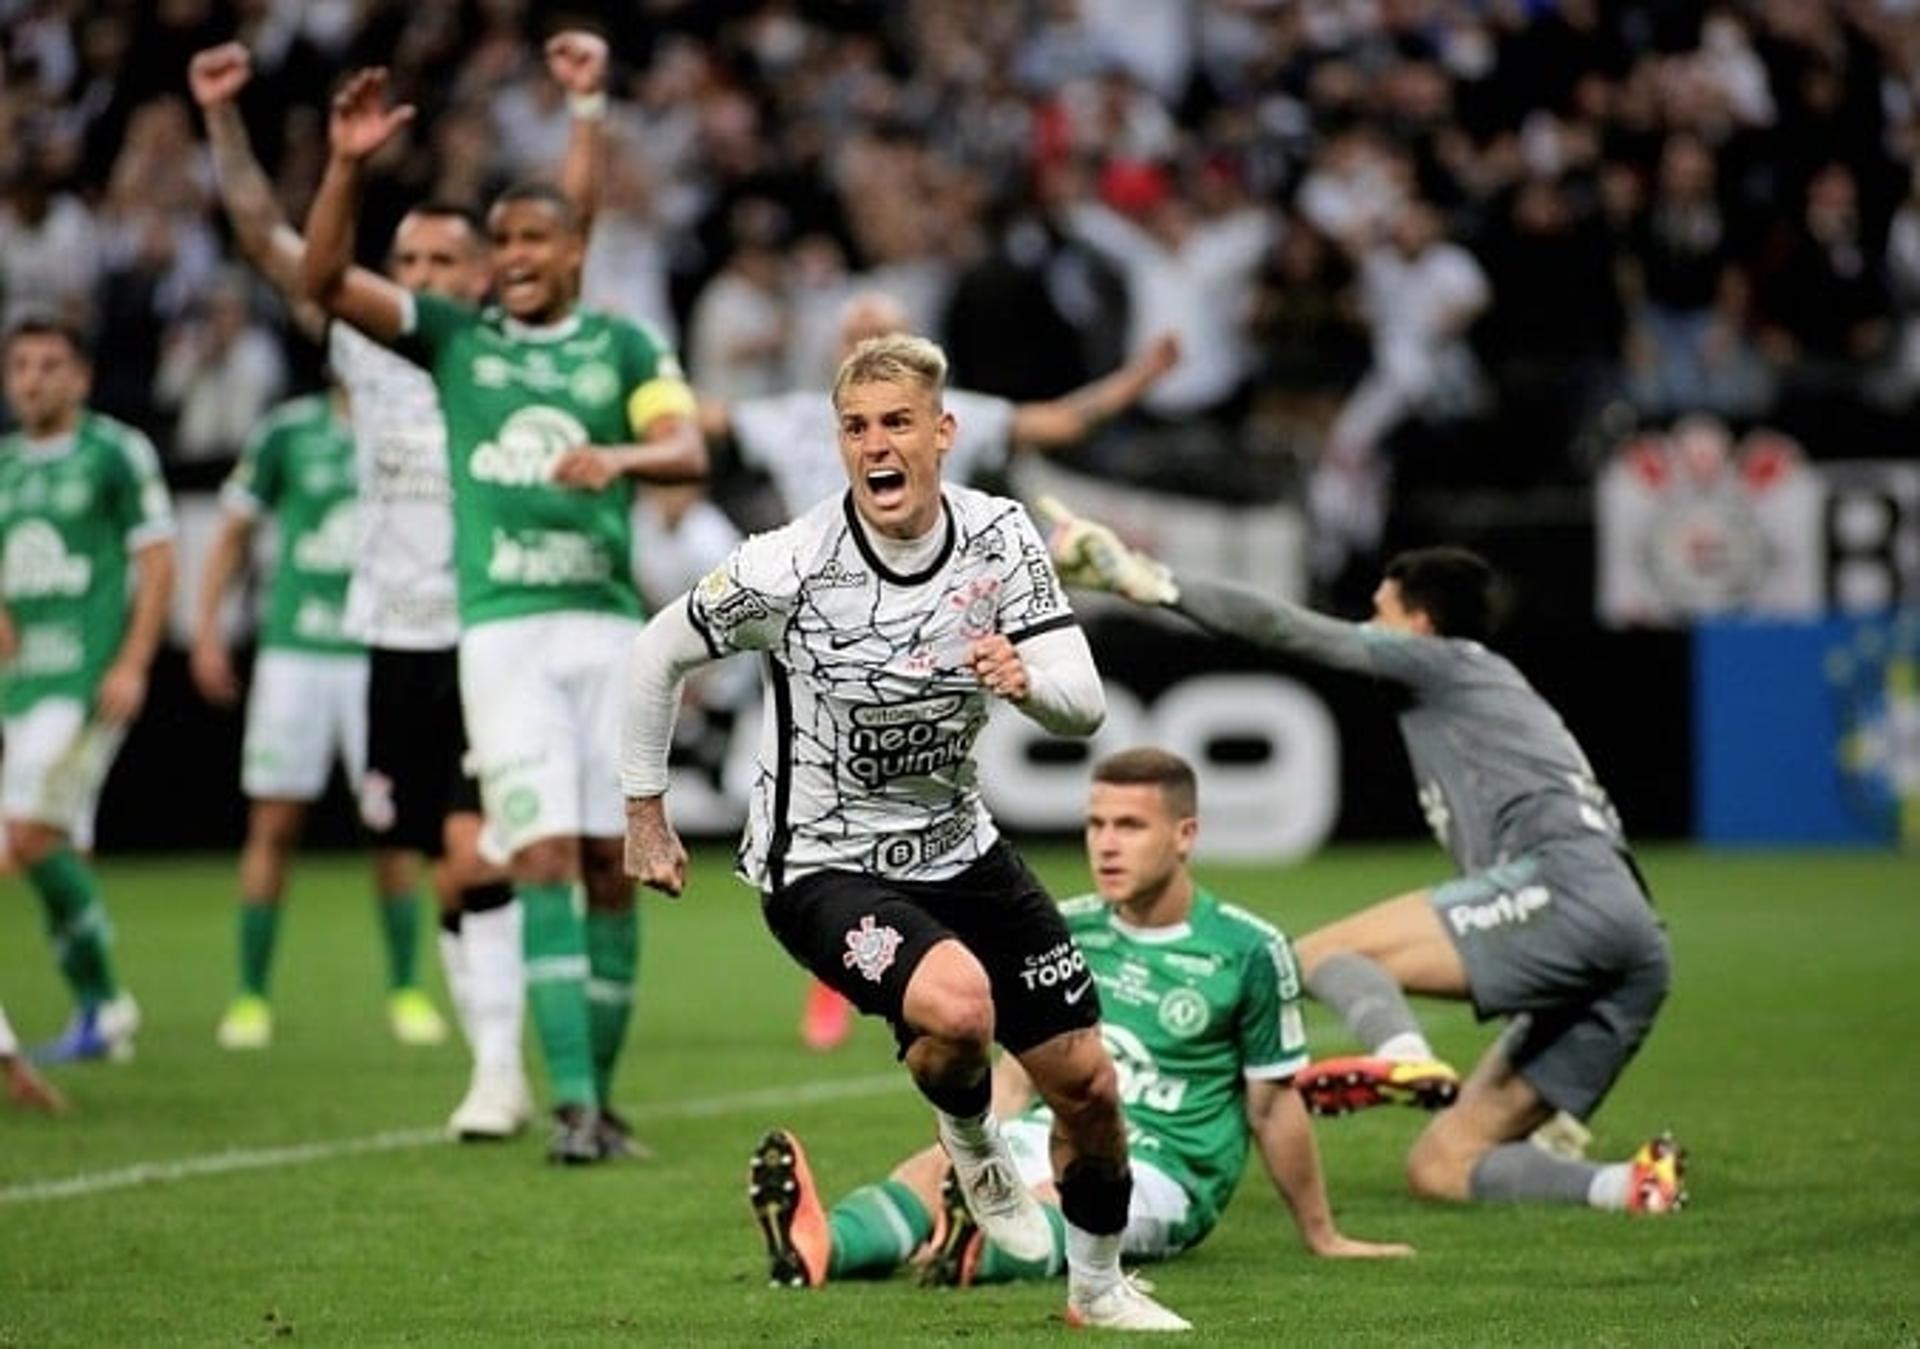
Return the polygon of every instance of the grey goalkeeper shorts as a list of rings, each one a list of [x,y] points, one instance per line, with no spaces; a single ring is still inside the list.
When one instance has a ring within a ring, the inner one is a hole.
[[[1462,958],[1477,1016],[1516,1018],[1500,1042],[1509,1060],[1549,1104],[1584,1120],[1593,1113],[1648,1034],[1670,983],[1670,954],[1666,935],[1631,865],[1606,844],[1575,842],[1548,846],[1509,862],[1444,883],[1432,890],[1432,903]]]

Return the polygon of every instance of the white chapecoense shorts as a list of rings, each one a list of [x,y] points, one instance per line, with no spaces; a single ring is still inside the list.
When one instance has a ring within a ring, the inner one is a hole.
[[[619,838],[625,834],[625,810],[618,770],[623,695],[628,649],[643,625],[635,618],[601,613],[550,613],[493,621],[468,630],[461,638],[459,664],[461,691],[474,772],[478,778],[489,829],[509,855],[545,838],[577,836]]]
[[[322,794],[336,758],[344,766],[351,789],[358,793],[366,762],[368,665],[364,654],[333,654],[268,648],[256,659],[248,701],[242,759],[242,787],[248,798],[312,802]]]
[[[98,795],[127,732],[125,726],[99,721],[90,704],[69,697],[47,697],[4,721],[4,753],[0,755],[0,813],[8,819],[34,822],[63,830],[81,852],[92,849]]]

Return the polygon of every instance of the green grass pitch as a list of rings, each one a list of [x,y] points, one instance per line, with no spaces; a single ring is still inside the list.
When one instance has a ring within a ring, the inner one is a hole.
[[[744,1160],[762,1128],[781,1121],[805,1138],[830,1197],[929,1138],[928,1118],[892,1065],[888,1036],[870,1024],[838,1055],[811,1057],[796,1042],[801,980],[761,927],[752,896],[723,875],[724,847],[706,846],[690,899],[650,903],[641,1002],[618,1093],[657,1159],[564,1174],[542,1164],[538,1137],[494,1148],[427,1143],[464,1083],[461,1050],[403,1050],[386,1039],[368,874],[356,858],[319,858],[298,868],[276,978],[279,1042],[267,1055],[223,1055],[210,1036],[231,982],[231,868],[222,860],[113,861],[103,866],[125,974],[147,1016],[136,1063],[62,1071],[76,1113],[56,1122],[0,1110],[0,1344],[894,1343],[924,1338],[1022,1342],[1059,1330],[1057,1286],[926,1292],[904,1278],[800,1294],[769,1289],[743,1200]],[[1164,1298],[1216,1342],[1322,1344],[1920,1344],[1920,863],[1887,855],[1646,853],[1644,859],[1676,944],[1676,987],[1651,1041],[1595,1121],[1596,1153],[1617,1154],[1670,1125],[1693,1153],[1693,1207],[1670,1221],[1573,1211],[1452,1209],[1413,1202],[1401,1189],[1400,1158],[1420,1119],[1396,1110],[1322,1124],[1318,1133],[1337,1214],[1351,1234],[1415,1242],[1412,1262],[1347,1264],[1310,1260],[1257,1166],[1222,1226],[1200,1250],[1154,1274]],[[1294,931],[1440,874],[1435,852],[1340,849],[1284,871],[1201,867],[1204,879]],[[29,1040],[51,1033],[66,1011],[28,892],[0,881],[0,996]],[[1438,1046],[1465,1062],[1489,1037],[1459,1008],[1434,1006],[1429,1020]],[[1083,888],[1075,851],[1032,852],[1056,893]],[[1328,1053],[1347,1043],[1315,1009],[1314,1046]]]

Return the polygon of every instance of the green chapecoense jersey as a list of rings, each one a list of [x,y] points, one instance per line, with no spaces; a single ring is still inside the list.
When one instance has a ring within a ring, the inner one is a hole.
[[[477,310],[434,295],[416,293],[409,330],[396,349],[423,365],[434,377],[445,416],[454,489],[455,557],[462,627],[535,613],[581,611],[639,615],[642,607],[632,575],[632,479],[623,477],[599,493],[552,483],[550,473],[560,454],[582,446],[633,444],[662,413],[692,414],[696,406],[674,355],[662,341],[638,325],[591,311],[577,311],[558,324],[538,329],[518,323],[496,308]]]
[[[152,444],[139,431],[99,414],[83,412],[73,433],[37,442],[16,433],[0,439],[0,595],[15,627],[19,650],[4,669],[4,712],[14,716],[47,697],[72,697],[88,703],[123,642],[129,610],[129,559],[134,552],[173,533],[171,504]]]
[[[1102,1010],[1102,1036],[1118,1072],[1131,1153],[1181,1182],[1202,1212],[1201,1231],[1219,1218],[1241,1179],[1249,1144],[1245,1079],[1290,1079],[1307,1061],[1299,975],[1287,937],[1263,919],[1198,889],[1187,922],[1163,928],[1130,928],[1097,895],[1066,901],[1061,909],[1097,984]]]
[[[273,410],[252,435],[221,493],[222,505],[249,518],[270,514],[277,524],[278,543],[260,646],[332,654],[357,653],[361,647],[343,635],[342,614],[358,545],[354,449],[349,430],[324,395],[293,399]]]

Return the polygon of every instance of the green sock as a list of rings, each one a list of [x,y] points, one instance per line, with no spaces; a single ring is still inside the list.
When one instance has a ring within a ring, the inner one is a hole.
[[[984,1244],[974,1277],[975,1283],[988,1283],[1030,1279],[1042,1279],[1056,1276],[1065,1268],[1066,1248],[1066,1232],[1064,1216],[1055,1205],[1043,1203],[1041,1207],[1048,1219],[1052,1234],[1052,1252],[1045,1261],[1023,1261],[1009,1255],[989,1241]]]
[[[514,889],[523,909],[523,947],[528,1000],[547,1067],[554,1105],[598,1105],[586,988],[590,969],[585,947],[585,926],[575,906],[575,887],[570,884],[515,884]]]
[[[417,970],[416,959],[420,917],[420,902],[417,894],[406,892],[398,894],[381,896],[378,905],[388,965],[388,984],[391,991],[415,986]]]
[[[934,1220],[913,1190],[900,1181],[889,1180],[855,1189],[835,1204],[828,1215],[831,1237],[830,1280],[859,1276],[883,1276],[907,1261],[915,1249],[931,1235]]]
[[[640,950],[640,921],[637,905],[621,910],[588,910],[585,920],[586,945],[590,971],[587,993],[595,1080],[599,1099],[604,1104],[611,1102],[611,1080],[627,1032],[634,995]]]
[[[59,966],[77,1002],[84,1007],[110,1001],[120,993],[110,954],[111,928],[93,876],[84,862],[70,847],[64,846],[26,870],[30,882],[41,899],[48,931],[56,950]]]
[[[244,900],[240,904],[238,921],[240,989],[243,994],[264,999],[267,995],[270,973],[281,907],[275,903]]]

